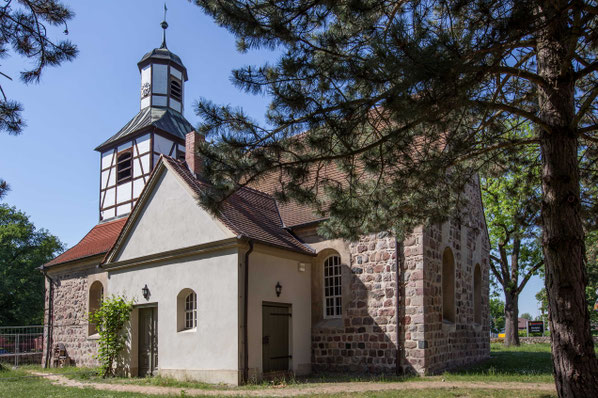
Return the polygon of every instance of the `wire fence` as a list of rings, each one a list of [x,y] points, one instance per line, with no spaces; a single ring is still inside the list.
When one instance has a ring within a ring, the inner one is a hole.
[[[10,364],[16,367],[25,364],[41,364],[43,353],[43,341],[44,325],[36,325],[34,326],[22,326],[0,327],[0,363]]]

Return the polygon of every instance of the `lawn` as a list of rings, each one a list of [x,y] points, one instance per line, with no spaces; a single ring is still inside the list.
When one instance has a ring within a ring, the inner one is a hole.
[[[265,397],[273,384],[284,385],[297,389],[313,387],[323,383],[346,382],[363,382],[402,383],[411,381],[482,382],[520,382],[553,383],[549,344],[524,345],[520,347],[506,348],[500,344],[492,344],[491,358],[483,363],[467,369],[445,373],[439,376],[418,377],[370,376],[351,376],[335,374],[318,375],[303,379],[289,380],[282,382],[253,384],[236,388],[224,386],[217,386],[189,381],[178,381],[170,378],[156,377],[142,379],[126,378],[101,379],[94,369],[82,368],[44,369],[45,372],[59,373],[67,377],[78,381],[108,383],[130,385],[176,387],[185,389],[236,390],[241,394],[249,390],[262,390]],[[7,369],[0,371],[0,397],[30,398],[53,397],[139,397],[147,395],[128,392],[101,391],[88,388],[83,389],[74,387],[54,386],[47,380],[31,376],[30,371],[42,371],[38,366],[25,366],[15,370]],[[470,388],[433,388],[421,390],[402,389],[393,391],[384,391],[349,394],[339,394],[311,395],[322,397],[423,397],[539,397],[547,397],[556,396],[532,390],[499,390],[477,389],[473,384]]]

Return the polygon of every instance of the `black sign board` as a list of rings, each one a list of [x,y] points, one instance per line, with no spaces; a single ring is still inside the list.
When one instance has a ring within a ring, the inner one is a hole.
[[[544,325],[542,321],[529,321],[528,324],[528,332],[531,333],[543,333],[544,331]]]

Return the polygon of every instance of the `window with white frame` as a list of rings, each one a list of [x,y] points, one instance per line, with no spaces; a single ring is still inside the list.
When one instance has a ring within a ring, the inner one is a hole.
[[[185,301],[185,325],[184,329],[186,330],[195,328],[197,325],[197,297],[195,292],[191,292],[186,296]]]
[[[337,318],[342,316],[342,291],[341,264],[340,257],[336,255],[333,255],[326,258],[324,262],[324,316],[327,318]]]

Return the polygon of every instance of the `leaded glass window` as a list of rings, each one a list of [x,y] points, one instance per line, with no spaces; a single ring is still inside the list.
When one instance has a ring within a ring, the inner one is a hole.
[[[340,256],[334,255],[327,258],[324,263],[324,314],[326,318],[337,318],[342,316],[342,288],[341,265]]]

